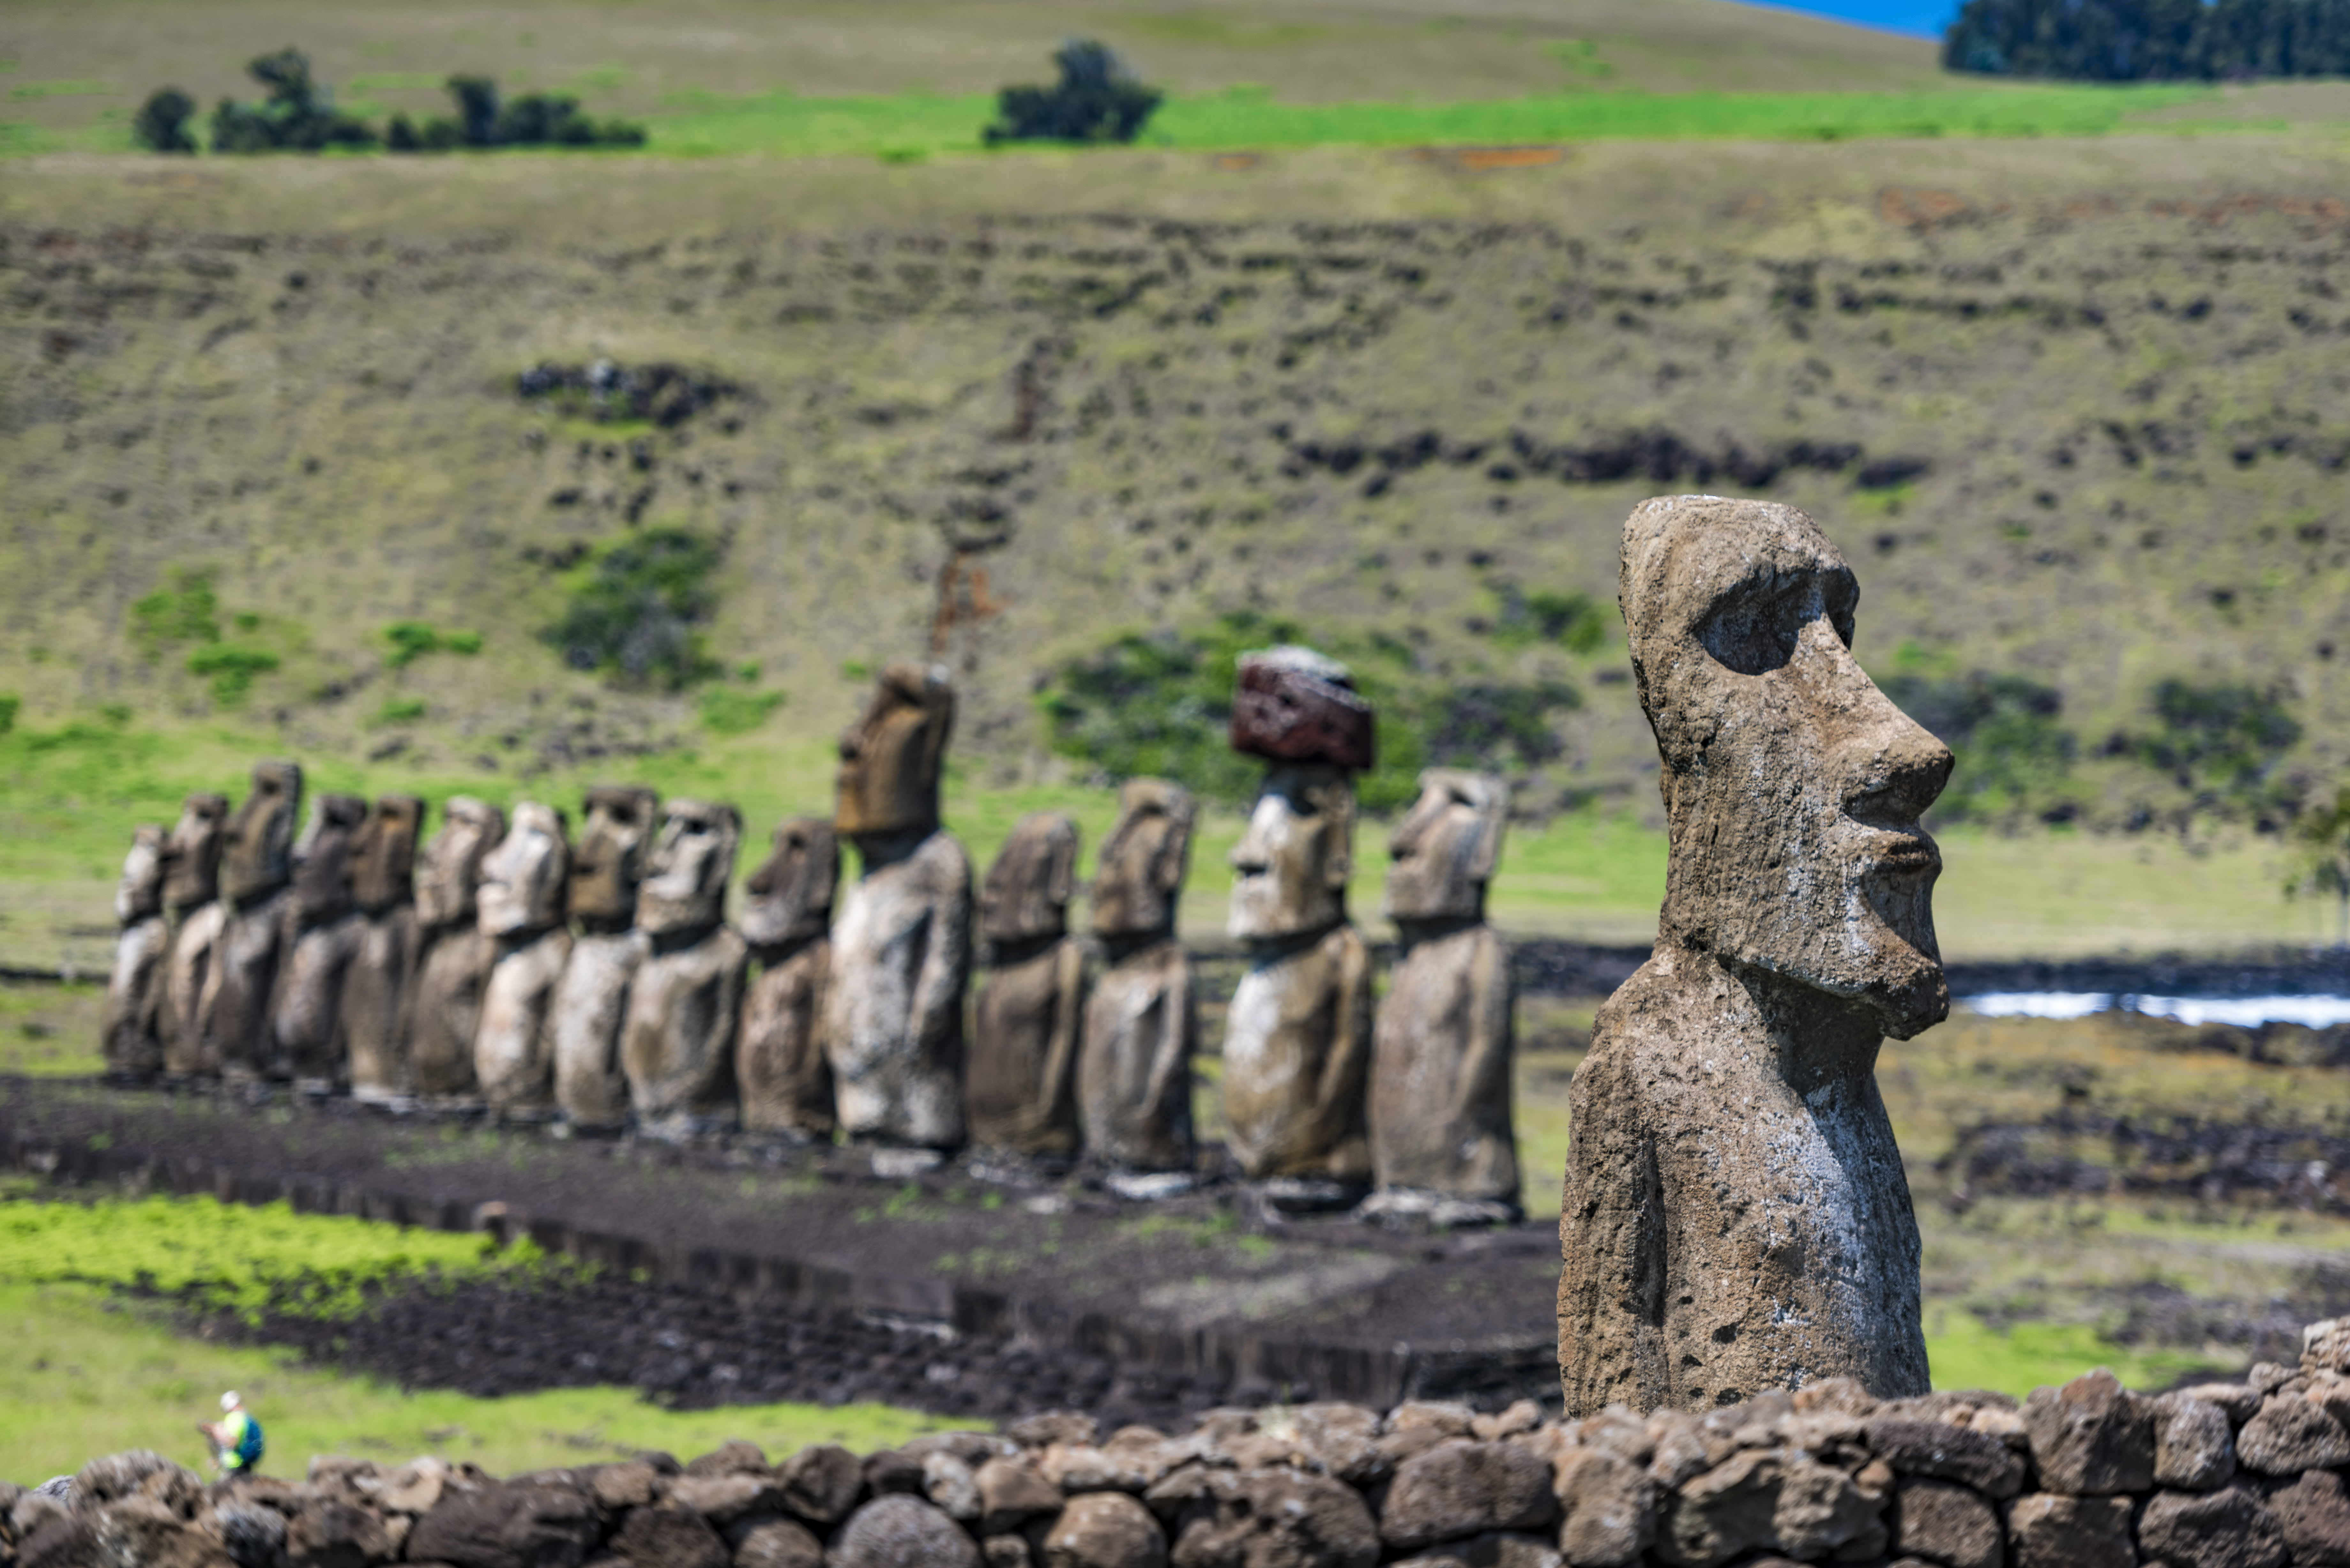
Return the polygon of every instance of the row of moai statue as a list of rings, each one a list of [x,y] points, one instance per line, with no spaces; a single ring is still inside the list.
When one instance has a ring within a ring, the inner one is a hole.
[[[741,826],[733,807],[613,786],[590,789],[576,844],[559,810],[525,801],[512,812],[458,796],[419,858],[424,805],[413,796],[319,796],[298,839],[301,771],[265,762],[234,815],[221,795],[190,795],[176,827],[139,829],[118,897],[121,934],[104,1026],[107,1062],[116,1075],[288,1080],[314,1091],[674,1137],[717,1129],[943,1152],[962,1147],[1048,1164],[1086,1157],[1118,1173],[1162,1173],[1161,1191],[1196,1168],[1191,1100],[1197,1012],[1191,961],[1174,934],[1195,814],[1188,792],[1161,779],[1128,780],[1090,889],[1091,943],[1067,929],[1080,843],[1072,820],[1042,813],[1016,826],[974,900],[968,857],[941,825],[938,784],[955,706],[943,671],[892,665],[860,721],[842,740],[835,816],[785,821],[733,927],[723,918]],[[1287,1207],[1337,1207],[1378,1188],[1373,1205],[1495,1218],[1514,1210],[1519,1188],[1511,1117],[1512,1003],[1507,949],[1482,917],[1506,814],[1506,787],[1487,775],[1432,769],[1394,836],[1386,904],[1406,948],[1375,1017],[1369,949],[1346,915],[1355,818],[1352,774],[1371,764],[1371,711],[1342,668],[1305,649],[1280,649],[1243,660],[1231,738],[1268,767],[1235,862],[1231,930],[1249,950],[1224,1042],[1223,1112],[1232,1159]],[[862,867],[835,912],[841,836],[854,841]],[[983,941],[984,975],[968,1008],[975,935]]]

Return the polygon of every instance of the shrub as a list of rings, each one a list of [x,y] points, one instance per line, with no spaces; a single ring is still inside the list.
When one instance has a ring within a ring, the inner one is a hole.
[[[1123,59],[1107,46],[1092,39],[1075,38],[1066,41],[1054,56],[1060,76],[1055,86],[1006,86],[998,95],[998,119],[983,132],[987,143],[1042,140],[1103,143],[1133,141],[1164,97],[1162,93],[1141,83]]]
[[[2158,728],[2137,738],[2135,749],[2144,763],[2171,774],[2182,788],[2253,806],[2273,804],[2270,778],[2282,753],[2300,739],[2301,728],[2276,696],[2242,684],[2226,683],[2200,686],[2174,678],[2158,682],[2149,696]]]
[[[703,691],[699,703],[702,723],[715,733],[730,735],[746,733],[758,728],[787,700],[783,692],[745,691],[732,687],[715,686]]]
[[[198,145],[186,125],[196,112],[196,104],[186,93],[175,88],[165,88],[151,94],[138,112],[132,126],[133,138],[142,146],[160,153],[195,153]]]
[[[363,122],[334,110],[330,88],[313,78],[307,56],[290,47],[273,54],[257,57],[248,64],[248,72],[269,90],[265,101],[256,105],[224,99],[214,110],[212,144],[216,152],[255,153],[276,151],[317,151],[331,145],[362,148],[375,145],[376,134]]]
[[[601,671],[628,684],[658,685],[675,691],[715,674],[717,666],[706,654],[699,628],[714,612],[717,596],[707,581],[721,560],[717,545],[684,529],[654,527],[605,549],[574,574],[567,608],[541,635],[574,669]]]
[[[278,669],[281,660],[276,653],[242,644],[214,643],[192,652],[185,666],[191,673],[209,679],[213,699],[222,706],[238,706],[249,696],[255,678]]]
[[[434,117],[419,128],[403,115],[395,117],[388,128],[386,144],[390,151],[403,152],[526,146],[642,146],[647,139],[643,126],[618,119],[598,121],[582,111],[576,98],[562,94],[533,93],[503,102],[494,78],[455,74],[445,82],[457,111],[455,119]]]
[[[428,707],[421,699],[390,699],[380,709],[373,722],[378,727],[411,722],[423,718]]]
[[[21,699],[15,695],[0,696],[0,737],[4,737],[12,732],[21,708]]]
[[[2009,818],[2029,812],[2056,821],[2070,815],[2073,808],[2060,798],[2078,750],[2076,737],[2061,725],[2062,696],[2056,690],[2023,677],[1975,671],[1960,677],[1938,679],[1913,673],[1887,676],[1880,687],[1890,699],[1950,747],[1958,761],[1950,784],[1934,809],[1939,819]]]
[[[217,641],[220,635],[218,603],[213,585],[213,574],[209,568],[180,568],[173,573],[169,585],[136,600],[130,608],[136,635],[151,660],[166,644]]]

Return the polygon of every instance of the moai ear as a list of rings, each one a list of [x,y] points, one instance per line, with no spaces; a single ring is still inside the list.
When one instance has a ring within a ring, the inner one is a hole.
[[[1151,870],[1152,885],[1162,894],[1171,896],[1180,890],[1186,877],[1196,806],[1191,794],[1179,788],[1170,788],[1162,806],[1169,826],[1154,856]]]

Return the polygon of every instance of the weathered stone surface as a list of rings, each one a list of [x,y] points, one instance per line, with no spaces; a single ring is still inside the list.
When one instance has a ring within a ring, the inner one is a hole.
[[[2224,1411],[2232,1428],[2238,1428],[2257,1413],[2262,1402],[2262,1396],[2244,1384],[2220,1383],[2189,1386],[2174,1391],[2177,1397],[2199,1400],[2216,1406]]]
[[[213,949],[209,1013],[214,1050],[222,1075],[234,1080],[252,1081],[267,1075],[275,1064],[269,1005],[286,950],[292,893],[284,887],[248,904],[234,905],[224,919]]]
[[[2155,1456],[2155,1408],[2152,1401],[2126,1391],[2109,1371],[2100,1367],[2061,1386],[2034,1388],[2025,1406],[2024,1417],[2042,1485],[2050,1490],[2083,1496],[2147,1490],[2153,1485]]]
[[[352,893],[353,852],[368,815],[366,802],[353,795],[329,794],[316,797],[306,830],[294,847],[287,949],[273,1004],[271,1073],[319,1089],[334,1085],[346,1078],[340,1047],[340,1008],[349,967],[358,953],[361,930]]]
[[[722,1529],[747,1517],[780,1512],[785,1506],[781,1490],[771,1473],[762,1468],[757,1470],[700,1474],[686,1473],[666,1483],[662,1493],[667,1505],[694,1512]]]
[[[338,919],[355,907],[352,888],[353,852],[369,811],[364,799],[348,794],[328,794],[316,797],[304,834],[293,847],[293,913],[297,932]]]
[[[109,1075],[138,1079],[151,1075],[163,1064],[160,1022],[169,931],[163,910],[163,886],[167,871],[168,839],[162,827],[150,825],[137,827],[119,882],[115,908],[118,928],[116,952],[101,1021],[101,1049]]]
[[[2236,1473],[2233,1433],[2226,1412],[2217,1405],[2177,1392],[2158,1398],[2156,1461],[2153,1479],[2158,1485],[2189,1490],[2211,1490],[2226,1484]]]
[[[266,761],[255,764],[251,773],[251,791],[224,826],[220,868],[221,894],[240,909],[255,905],[290,884],[294,872],[293,846],[303,787],[301,768],[290,762]]]
[[[1097,1418],[1082,1412],[1062,1410],[1038,1413],[1012,1423],[1005,1430],[1005,1436],[1024,1449],[1042,1449],[1055,1444],[1093,1445],[1100,1435]]]
[[[1485,1532],[1533,1530],[1549,1523],[1557,1515],[1548,1465],[1529,1450],[1516,1445],[1451,1439],[1418,1455],[1398,1468],[1382,1511],[1381,1535],[1388,1546],[1406,1550]]]
[[[983,1510],[973,1468],[953,1453],[936,1449],[921,1453],[922,1494],[935,1506],[959,1522],[970,1525],[981,1520]]]
[[[418,1520],[406,1542],[406,1556],[411,1562],[442,1562],[457,1568],[578,1568],[599,1540],[601,1529],[593,1501],[576,1488],[505,1484],[490,1485],[449,1498]]]
[[[852,885],[834,932],[825,1000],[826,1049],[835,1085],[839,1125],[853,1137],[907,1146],[953,1148],[964,1140],[961,1075],[963,1057],[963,996],[970,968],[972,898],[969,863],[960,845],[941,831],[910,844],[899,836],[868,835],[860,839],[864,874]]]
[[[135,1564],[139,1568],[233,1568],[233,1563],[220,1541],[150,1499],[136,1497],[99,1509],[88,1522],[88,1538],[95,1550],[95,1561],[110,1568],[115,1564]],[[63,1556],[27,1550],[24,1559],[33,1568],[62,1567]]]
[[[1846,1475],[1791,1449],[1738,1450],[1724,1462],[1682,1484],[1664,1508],[1658,1532],[1658,1554],[1682,1568],[1711,1568],[1754,1548],[1777,1549],[1804,1559],[1815,1559],[1864,1540],[1881,1549],[1883,1533],[1877,1523],[1882,1502],[1864,1495]]]
[[[636,927],[658,938],[692,937],[721,924],[740,836],[740,815],[732,805],[681,799],[670,802],[648,857],[646,874],[637,891]]]
[[[1966,1486],[1914,1476],[1898,1483],[1893,1512],[1890,1550],[1917,1556],[1949,1568],[2001,1568],[2005,1560],[2004,1537],[1996,1510],[1981,1494]]]
[[[680,1133],[731,1124],[736,1114],[733,1051],[749,949],[739,935],[720,922],[739,835],[739,817],[732,805],[678,799],[670,804],[639,895],[638,924],[652,944],[630,986],[620,1052],[635,1116],[648,1128]]]
[[[878,1498],[857,1511],[832,1544],[827,1560],[832,1568],[980,1568],[981,1560],[977,1545],[962,1529],[935,1507],[912,1495],[894,1494]]]
[[[2138,1558],[2131,1539],[2132,1503],[2126,1497],[2072,1496],[2050,1492],[2037,1492],[2020,1497],[2008,1511],[2008,1526],[2012,1546],[2012,1568],[2135,1568]]]
[[[1873,1075],[1881,1037],[1908,1038],[1942,1019],[1949,1006],[1929,907],[1939,854],[1916,823],[1949,777],[1950,753],[1880,694],[1848,652],[1856,588],[1850,569],[1810,517],[1780,504],[1687,496],[1643,502],[1624,529],[1620,593],[1642,705],[1658,737],[1671,846],[1656,954],[1603,1008],[1572,1096],[1575,1127],[1561,1222],[1560,1351],[1567,1410],[1710,1407],[1767,1388],[1849,1376],[1878,1397],[1923,1393],[1930,1385],[1919,1324],[1918,1231],[1898,1152]]]
[[[728,1568],[731,1556],[716,1529],[702,1515],[684,1507],[663,1507],[633,1509],[609,1543],[611,1551],[635,1568]]]
[[[289,1521],[286,1548],[291,1568],[358,1568],[391,1560],[399,1552],[399,1540],[384,1521],[369,1511],[347,1504],[323,1501],[310,1503]]]
[[[413,871],[423,812],[423,803],[413,795],[380,796],[354,842],[351,854],[351,887],[359,927],[339,1005],[340,1047],[353,1096],[366,1102],[402,1098],[413,1092],[412,1075],[401,1038],[403,1001],[418,950],[418,929],[413,902]]]
[[[970,1137],[979,1147],[1014,1155],[1064,1157],[1075,1155],[1079,1137],[1074,1076],[1083,1002],[1084,955],[1078,944],[1066,936],[1066,906],[1074,894],[1078,837],[1075,822],[1059,814],[1039,813],[1018,822],[982,885],[980,928],[988,944],[988,971],[975,998],[965,1092]]]
[[[2021,1490],[2026,1473],[2021,1459],[1998,1438],[1939,1420],[1869,1419],[1865,1428],[1867,1449],[1897,1472],[1962,1483],[1998,1501],[2012,1499]]]
[[[641,931],[625,929],[615,932],[588,931],[574,939],[550,1004],[548,1020],[556,1107],[567,1121],[584,1128],[616,1128],[627,1123],[629,1089],[619,1053],[631,983],[650,950],[650,940]]]
[[[567,826],[561,813],[538,802],[519,802],[504,837],[483,860],[476,898],[480,930],[498,946],[484,991],[473,1064],[484,1097],[496,1115],[525,1118],[544,1116],[553,1109],[553,1058],[548,1022],[556,989],[570,953],[571,935],[561,924],[568,866]]]
[[[1643,1464],[1596,1447],[1573,1447],[1561,1451],[1554,1464],[1554,1490],[1564,1513],[1558,1542],[1568,1561],[1578,1568],[1632,1568],[1655,1536],[1656,1486]]]
[[[2340,1375],[2350,1375],[2350,1317],[2338,1317],[2312,1323],[2304,1327],[2302,1337],[2301,1366],[2307,1371],[2326,1371]]]
[[[829,1525],[846,1519],[854,1508],[862,1489],[862,1465],[856,1456],[842,1447],[827,1444],[803,1449],[777,1467],[776,1475],[787,1510],[818,1525]]]
[[[644,787],[599,785],[588,789],[583,805],[583,821],[568,869],[567,912],[584,933],[614,935],[629,929],[635,921],[639,884],[660,818],[658,794]]]
[[[825,986],[832,957],[828,934],[838,872],[837,839],[831,824],[818,817],[790,818],[775,829],[770,858],[752,876],[740,930],[762,969],[746,993],[737,1046],[737,1069],[743,1128],[816,1142],[828,1138],[835,1124],[835,1094],[822,1038]]]
[[[2350,1496],[2339,1473],[2329,1470],[2314,1470],[2270,1494],[2267,1504],[2278,1521],[2293,1561],[2302,1568],[2350,1568]]]
[[[1168,1562],[1168,1544],[1158,1522],[1142,1504],[1119,1492],[1085,1494],[1072,1500],[1042,1542],[1045,1568],[1164,1568]]]
[[[1514,1047],[1508,944],[1489,925],[1414,921],[1404,926],[1406,947],[1378,1010],[1369,1088],[1368,1127],[1376,1179],[1382,1189],[1409,1189],[1515,1206],[1520,1185],[1513,1127],[1510,1068]]]
[[[1326,1478],[1282,1469],[1253,1469],[1236,1472],[1203,1472],[1201,1498],[1181,1509],[1170,1559],[1175,1568],[1372,1568],[1380,1556],[1380,1537],[1367,1508],[1355,1490]]]
[[[208,1075],[219,1072],[218,1046],[212,1029],[211,1009],[216,992],[216,950],[228,911],[217,901],[218,868],[228,812],[224,796],[197,793],[184,797],[182,815],[165,844],[163,900],[174,926],[161,982],[161,1002],[157,1025],[163,1051],[162,1069],[175,1075]]]
[[[1438,1545],[1404,1559],[1393,1560],[1397,1568],[1565,1568],[1571,1563],[1580,1568],[1580,1561],[1565,1554],[1542,1536],[1513,1532],[1493,1532]]]
[[[2249,1489],[2234,1486],[2212,1493],[2162,1492],[2147,1503],[2137,1522],[2139,1553],[2145,1562],[2171,1568],[2282,1568],[2288,1560],[2285,1539],[2277,1519]]]
[[[1229,732],[1233,750],[1276,762],[1324,763],[1355,771],[1370,768],[1375,763],[1374,713],[1371,706],[1354,691],[1351,676],[1343,665],[1306,648],[1282,647],[1242,656]]]
[[[1093,981],[1086,1006],[1077,1072],[1077,1095],[1083,1145],[1090,1155],[1110,1165],[1141,1171],[1189,1169],[1194,1159],[1190,1085],[1197,1033],[1196,1001],[1188,956],[1180,942],[1166,935],[1155,940],[1108,939],[1110,963]]]
[[[169,835],[164,852],[164,877],[162,896],[165,910],[181,918],[218,898],[220,860],[224,849],[229,812],[226,796],[207,793],[195,793],[183,796],[182,815]]]
[[[822,1544],[805,1526],[790,1519],[766,1521],[745,1532],[733,1558],[736,1568],[822,1568],[824,1559]]]
[[[482,863],[505,835],[504,813],[473,797],[456,796],[445,803],[443,826],[426,847],[417,880],[418,956],[413,981],[403,1002],[402,1040],[415,1092],[433,1103],[469,1100],[477,1091],[473,1054],[483,995],[496,952],[496,940],[479,930],[478,891]]]
[[[2286,1477],[2304,1470],[2350,1465],[2350,1435],[2324,1407],[2298,1394],[2272,1393],[2236,1437],[2237,1456],[2243,1468],[2263,1474]]]

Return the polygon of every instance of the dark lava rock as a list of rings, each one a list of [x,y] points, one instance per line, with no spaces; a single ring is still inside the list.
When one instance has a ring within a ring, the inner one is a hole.
[[[2278,1519],[2247,1490],[2237,1487],[2209,1493],[2161,1492],[2147,1504],[2138,1524],[2138,1546],[2147,1561],[2190,1568],[2282,1568],[2289,1555]]]
[[[2147,1490],[2153,1485],[2156,1441],[2154,1403],[2123,1388],[2111,1372],[2100,1367],[2057,1387],[2035,1387],[2024,1405],[2024,1422],[2043,1485],[2052,1491],[2077,1497]]]
[[[965,1532],[942,1511],[917,1498],[899,1493],[875,1499],[858,1511],[834,1542],[827,1558],[830,1568],[982,1568],[978,1546]]]
[[[441,1561],[458,1568],[578,1568],[602,1534],[594,1502],[576,1489],[502,1483],[448,1497],[417,1522],[407,1542],[406,1555],[412,1562]]]

